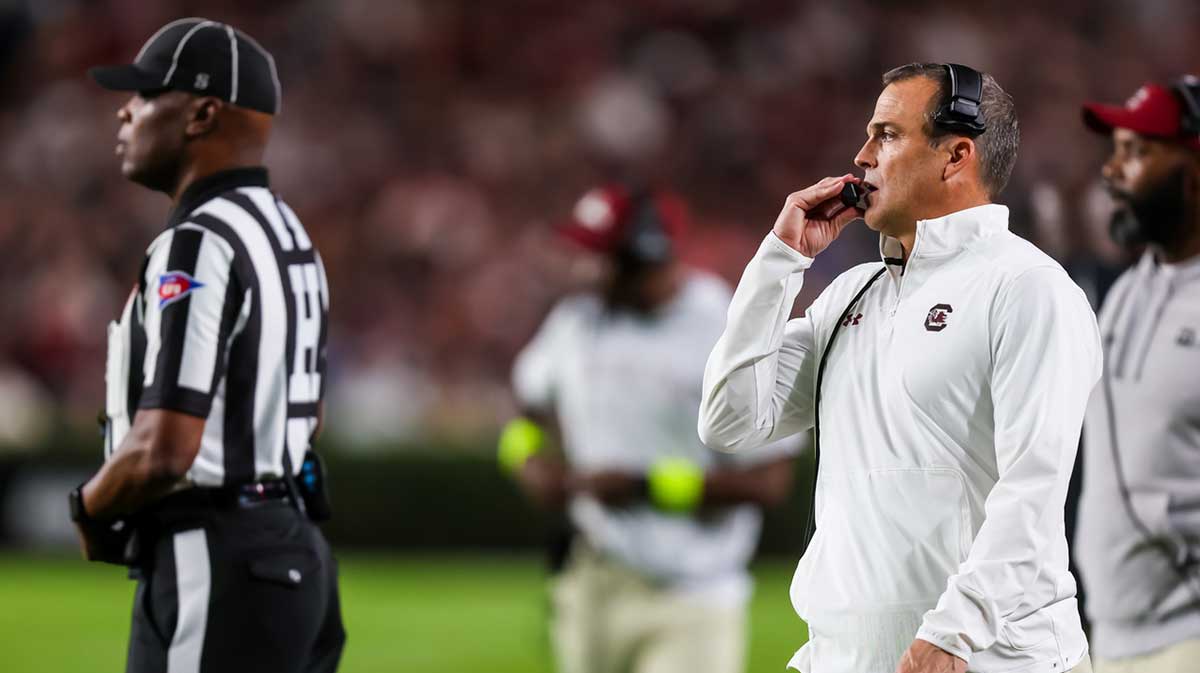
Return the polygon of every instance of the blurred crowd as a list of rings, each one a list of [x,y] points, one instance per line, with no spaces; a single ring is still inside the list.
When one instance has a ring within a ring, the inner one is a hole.
[[[1109,206],[1096,178],[1108,144],[1082,129],[1078,104],[1088,98],[1119,101],[1146,79],[1166,80],[1195,67],[1200,48],[1194,37],[1200,10],[1193,0],[1060,0],[1055,3],[987,0],[972,3],[748,0],[531,0],[263,1],[5,1],[0,1],[0,376],[0,444],[35,445],[62,427],[88,428],[103,402],[104,325],[116,315],[136,276],[145,247],[164,223],[168,200],[122,181],[113,151],[121,96],[98,89],[84,75],[90,65],[128,61],[157,26],[180,16],[200,15],[234,24],[259,39],[277,58],[285,99],[267,159],[274,187],[292,204],[323,252],[332,290],[330,430],[347,440],[374,447],[480,434],[509,414],[508,373],[512,358],[554,299],[570,284],[572,257],[555,243],[551,229],[585,189],[613,177],[670,185],[689,201],[693,224],[686,257],[734,281],[789,193],[826,175],[849,172],[885,70],[913,60],[958,61],[991,72],[1014,97],[1022,125],[1021,158],[1003,201],[1013,209],[1014,227],[1067,265],[1094,299],[1121,258],[1105,237]],[[858,226],[817,263],[801,299],[809,299],[839,270],[877,254],[875,238]]]

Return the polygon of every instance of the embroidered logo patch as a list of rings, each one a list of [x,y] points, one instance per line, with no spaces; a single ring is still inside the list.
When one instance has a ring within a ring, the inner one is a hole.
[[[945,329],[948,325],[948,315],[954,311],[950,304],[936,304],[928,312],[924,325],[926,330],[934,332],[939,332]]]
[[[179,271],[170,271],[160,275],[158,287],[159,309],[164,308],[168,305],[186,297],[194,290],[205,287],[205,285],[185,272]]]

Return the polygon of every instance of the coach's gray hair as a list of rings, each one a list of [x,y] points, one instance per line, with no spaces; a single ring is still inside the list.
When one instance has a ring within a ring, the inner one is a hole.
[[[987,127],[986,132],[974,138],[980,157],[981,178],[990,198],[994,199],[1007,185],[1015,164],[1019,142],[1019,125],[1012,99],[989,74],[981,73],[983,81],[980,109],[982,119]],[[912,63],[892,69],[882,76],[883,85],[923,76],[937,83],[938,91],[926,113],[925,132],[933,145],[954,132],[941,129],[934,125],[933,118],[937,110],[950,100],[950,81],[948,71],[944,64],[928,63]]]

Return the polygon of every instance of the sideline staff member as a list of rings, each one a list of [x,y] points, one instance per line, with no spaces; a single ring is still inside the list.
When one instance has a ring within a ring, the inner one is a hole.
[[[118,321],[110,327],[107,372],[106,463],[95,477],[71,494],[72,511],[88,559],[130,563],[139,577],[126,670],[133,672],[334,671],[344,643],[333,560],[327,542],[307,516],[295,478],[321,422],[328,292],[320,259],[294,213],[268,189],[267,172],[260,165],[280,94],[273,58],[257,42],[226,24],[188,18],[164,26],[144,45],[133,64],[92,69],[91,74],[105,88],[136,93],[119,111],[118,155],[125,178],[171,197],[173,204],[166,230],[151,243],[136,286]],[[305,484],[320,475],[305,471]]]
[[[1089,404],[1084,437],[1084,479],[1075,552],[1085,585],[1097,673],[1191,673],[1200,664],[1200,439],[1200,284],[1200,83],[1188,78],[1171,87],[1148,82],[1122,106],[1086,104],[1083,117],[1091,129],[1112,136],[1114,151],[1101,172],[1119,207],[1113,219],[1113,237],[1124,246],[1147,245],[1139,262],[1119,278],[1099,314],[1106,350],[1106,375]]]
[[[1009,179],[1019,140],[1012,100],[991,77],[958,65],[912,64],[885,73],[866,142],[855,159],[866,178],[831,177],[789,196],[775,226],[744,273],[730,310],[729,324],[706,367],[700,434],[710,446],[734,451],[816,427],[820,472],[816,492],[816,534],[797,567],[792,588],[793,605],[811,627],[812,638],[788,665],[806,673],[914,673],[1090,670],[1067,558],[1063,507],[1085,406],[1102,364],[1096,324],[1087,300],[1056,262],[1008,230],[1008,209],[992,203]],[[799,320],[787,320],[807,269],[850,221],[861,216],[880,234],[881,261],[860,265],[837,277]],[[865,209],[842,206],[837,196],[848,181],[870,190]]]
[[[780,503],[790,491],[792,468],[790,442],[738,457],[716,454],[702,446],[694,430],[703,362],[721,330],[731,291],[721,279],[684,266],[673,252],[685,226],[683,204],[666,192],[635,192],[617,184],[586,193],[562,232],[606,261],[611,272],[597,292],[571,296],[558,303],[515,363],[515,393],[529,416],[555,420],[561,429],[565,461],[536,450],[539,431],[528,417],[509,426],[502,441],[501,457],[529,496],[543,504],[565,508],[579,533],[553,589],[553,637],[561,673],[736,673],[743,670],[750,577],[746,567],[754,551],[760,528],[760,507]]]

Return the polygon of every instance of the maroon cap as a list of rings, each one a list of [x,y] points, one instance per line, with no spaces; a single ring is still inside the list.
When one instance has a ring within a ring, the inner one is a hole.
[[[621,245],[634,219],[634,202],[628,187],[620,184],[611,184],[595,188],[585,193],[576,204],[570,218],[557,226],[558,231],[568,239],[591,251],[606,254],[615,252]],[[685,234],[688,227],[687,211],[681,199],[672,193],[655,190],[647,198],[652,199],[658,222],[666,236],[674,243],[679,243]]]
[[[1200,137],[1185,133],[1181,125],[1183,111],[1182,104],[1176,94],[1168,87],[1154,83],[1146,83],[1121,106],[1087,102],[1082,108],[1084,123],[1095,132],[1108,134],[1114,128],[1123,128],[1148,137],[1180,141],[1189,147],[1200,149]]]

